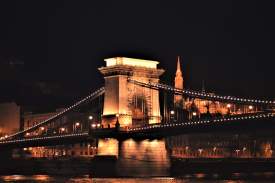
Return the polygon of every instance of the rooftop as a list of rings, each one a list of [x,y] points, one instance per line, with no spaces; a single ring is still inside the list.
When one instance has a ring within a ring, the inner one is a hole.
[[[116,57],[112,58],[108,58],[103,60],[106,62],[107,67],[111,66],[120,65],[137,66],[138,67],[153,68],[157,68],[158,61],[147,60],[141,59],[130,58],[124,57]]]

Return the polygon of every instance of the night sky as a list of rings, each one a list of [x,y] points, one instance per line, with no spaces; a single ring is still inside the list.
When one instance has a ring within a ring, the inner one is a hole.
[[[275,63],[274,55],[275,45],[274,8],[273,4],[261,1],[190,1],[164,1],[109,1],[68,1],[36,1],[11,0],[0,2],[0,80],[1,84],[0,101],[9,101],[14,100],[20,104],[37,106],[50,105],[64,105],[86,95],[91,91],[103,85],[103,80],[97,68],[104,65],[103,58],[115,56],[124,56],[156,60],[160,61],[160,67],[167,71],[161,80],[172,84],[176,67],[176,58],[179,54],[183,59],[182,66],[186,88],[201,89],[202,80],[205,80],[206,90],[220,94],[251,97],[274,98],[275,90],[275,80],[274,73]]]

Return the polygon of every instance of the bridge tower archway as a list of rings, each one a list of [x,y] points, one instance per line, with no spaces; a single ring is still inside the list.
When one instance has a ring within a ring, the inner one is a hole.
[[[150,82],[159,83],[159,76],[164,73],[164,69],[158,69],[156,64],[160,63],[156,61],[137,59],[122,57],[115,57],[113,58],[105,59],[106,65],[107,66],[99,68],[99,70],[104,77],[105,81],[105,91],[103,112],[102,121],[103,126],[106,127],[107,126],[114,127],[117,120],[119,121],[121,127],[132,126],[135,122],[140,120],[143,123],[147,123],[151,124],[156,123],[160,123],[161,119],[159,101],[159,91],[151,88],[146,88],[137,85],[133,83],[128,82],[129,78],[133,79],[137,81],[149,83]],[[137,107],[132,105],[137,104]],[[144,121],[141,119],[147,119]]]

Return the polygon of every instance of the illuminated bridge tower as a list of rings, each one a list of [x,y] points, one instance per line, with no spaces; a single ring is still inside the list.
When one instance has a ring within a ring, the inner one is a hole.
[[[99,68],[99,71],[103,74],[105,81],[105,88],[104,105],[103,112],[102,123],[104,127],[109,126],[113,127],[118,119],[121,127],[129,126],[142,123],[158,123],[161,121],[159,101],[159,91],[139,86],[135,84],[128,82],[129,77],[134,80],[147,83],[151,82],[158,83],[159,81],[159,76],[164,73],[164,69],[158,69],[156,64],[160,63],[156,61],[137,59],[122,57],[116,57],[112,58],[105,59],[106,65],[107,66]]]

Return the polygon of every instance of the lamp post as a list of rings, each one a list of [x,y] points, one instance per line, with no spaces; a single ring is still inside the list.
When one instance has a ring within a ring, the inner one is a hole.
[[[174,121],[174,118],[175,112],[176,111],[172,110],[170,112],[170,120]]]
[[[63,126],[61,129],[60,127],[60,132],[61,134],[65,133],[66,130]]]
[[[79,129],[79,127],[81,131],[82,130],[81,127],[82,127],[80,123],[78,122],[76,122],[73,127],[74,129],[73,128],[74,132],[77,132]]]
[[[90,128],[91,124],[93,119],[93,117],[94,116],[90,115],[88,117],[88,125],[87,125],[90,130]]]
[[[231,112],[231,104],[227,104],[226,106],[228,110],[228,114],[232,113]]]
[[[119,119],[119,114],[116,114],[116,121],[115,126],[116,130],[119,130],[120,126]]]

